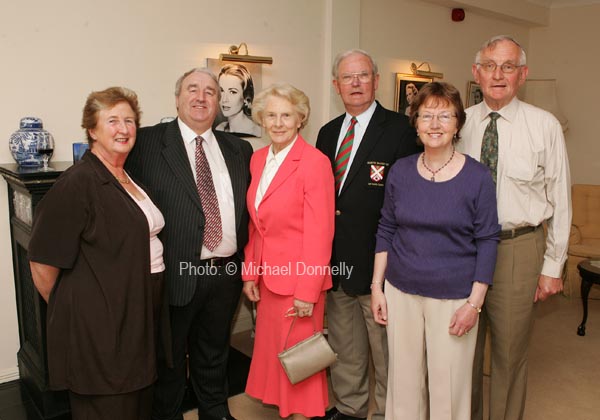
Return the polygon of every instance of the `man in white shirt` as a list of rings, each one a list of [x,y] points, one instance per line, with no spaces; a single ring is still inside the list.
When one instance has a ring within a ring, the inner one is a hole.
[[[527,381],[527,354],[533,324],[535,303],[562,291],[563,285],[561,274],[566,259],[571,218],[569,165],[561,126],[552,114],[516,99],[518,89],[525,82],[528,72],[525,52],[515,40],[507,36],[497,36],[486,42],[477,54],[472,69],[475,80],[480,84],[484,101],[467,109],[467,121],[461,133],[463,139],[458,147],[464,152],[488,165],[497,184],[498,214],[502,232],[493,284],[488,292],[479,325],[478,340],[473,373],[472,420],[483,419],[482,401],[483,355],[486,327],[490,326],[492,363],[490,393],[490,420],[523,419]],[[544,235],[543,223],[548,227]]]
[[[209,70],[197,68],[184,73],[176,83],[175,94],[178,118],[174,121],[140,129],[137,133],[137,147],[130,153],[125,168],[147,188],[163,214],[166,223],[160,237],[165,247],[165,277],[169,296],[173,361],[172,368],[159,353],[158,378],[154,388],[153,420],[183,420],[182,404],[186,390],[186,377],[189,371],[190,382],[198,401],[199,417],[205,420],[234,420],[228,408],[227,366],[231,325],[241,292],[241,253],[248,239],[248,213],[244,202],[250,178],[249,165],[252,148],[249,143],[228,133],[213,131],[212,127],[218,111],[220,91],[216,78]]]

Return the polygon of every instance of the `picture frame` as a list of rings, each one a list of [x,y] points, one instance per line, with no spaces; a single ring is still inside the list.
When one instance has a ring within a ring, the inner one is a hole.
[[[418,76],[412,74],[396,73],[395,92],[394,111],[403,114],[408,115],[409,99],[407,96],[407,86],[411,89],[410,95],[415,95],[422,86],[433,81],[433,78]]]
[[[471,106],[475,105],[483,101],[483,96],[480,85],[474,81],[469,81],[467,89],[467,94],[465,100],[465,105],[467,108]]]

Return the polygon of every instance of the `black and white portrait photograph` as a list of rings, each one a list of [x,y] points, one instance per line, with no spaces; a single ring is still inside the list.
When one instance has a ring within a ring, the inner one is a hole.
[[[470,81],[468,85],[468,89],[466,99],[466,107],[472,106],[477,104],[483,101],[483,96],[480,85],[474,81]]]
[[[215,59],[207,59],[207,67],[217,76],[221,96],[219,105],[220,111],[215,121],[214,129],[235,134],[242,137],[261,137],[262,133],[261,126],[252,121],[251,112],[254,95],[260,91],[262,75],[261,64],[243,63],[232,63]]]
[[[395,111],[402,114],[408,115],[410,110],[410,106],[421,87],[427,83],[432,82],[432,78],[421,77],[410,74],[396,73],[395,98]]]

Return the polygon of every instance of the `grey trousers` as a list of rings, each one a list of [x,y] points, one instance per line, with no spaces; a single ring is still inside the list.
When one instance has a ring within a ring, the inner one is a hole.
[[[372,420],[383,420],[385,415],[387,385],[388,351],[386,328],[374,322],[370,306],[370,295],[352,296],[345,293],[340,287],[337,291],[329,291],[327,297],[327,305],[328,339],[333,349],[338,355],[338,360],[331,368],[331,377],[334,395],[337,402],[336,406],[339,411],[347,415],[355,417],[367,417],[369,405],[369,361],[372,357],[374,369],[374,411],[372,415]]]

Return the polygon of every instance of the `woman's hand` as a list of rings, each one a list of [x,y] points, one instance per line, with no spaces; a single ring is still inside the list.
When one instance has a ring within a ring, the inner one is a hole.
[[[258,302],[260,299],[259,289],[256,285],[255,281],[245,281],[244,284],[243,288],[243,292],[246,296],[251,302]]]
[[[294,299],[294,309],[296,313],[297,316],[301,318],[307,316],[309,317],[312,316],[314,305],[314,303],[313,303],[302,301],[298,299]]]
[[[371,308],[375,322],[381,325],[387,325],[387,302],[384,294],[382,290],[378,287],[373,287],[371,295]]]
[[[375,254],[373,276],[371,286],[371,308],[375,322],[381,325],[387,325],[387,302],[383,291],[383,287],[385,275],[385,271],[387,266],[387,251],[383,251]]]
[[[474,327],[477,322],[479,314],[483,305],[488,288],[488,284],[483,283],[478,281],[474,281],[472,287],[471,293],[464,305],[457,309],[451,320],[449,327],[449,334],[460,337],[465,334],[468,334],[470,330]]]
[[[451,320],[449,327],[449,332],[451,335],[455,335],[459,337],[469,333],[470,331],[475,325],[478,319],[479,314],[477,310],[468,303],[466,303],[458,308],[454,314]]]

